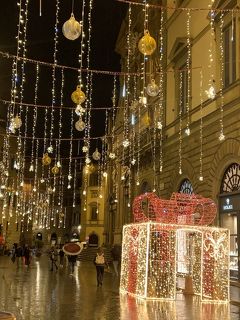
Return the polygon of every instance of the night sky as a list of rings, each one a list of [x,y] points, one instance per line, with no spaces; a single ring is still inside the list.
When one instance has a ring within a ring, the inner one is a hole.
[[[93,0],[92,23],[92,31],[90,65],[90,69],[120,71],[120,56],[114,52],[115,45],[122,21],[126,12],[126,6],[114,0]],[[55,21],[56,1],[42,0],[42,17],[39,16],[39,0],[29,0],[29,8],[27,32],[27,58],[52,63],[54,50],[54,29]],[[70,18],[72,2],[72,0],[61,0],[60,3],[58,37],[58,51],[57,56],[58,64],[79,68],[78,57],[80,50],[80,38],[74,41],[67,40],[62,33],[62,26],[64,22]],[[9,0],[2,3],[0,13],[0,50],[8,52],[12,54],[16,54],[16,39],[18,15],[17,0]],[[108,107],[112,106],[113,77],[106,75],[94,75],[93,80],[93,107]],[[52,68],[43,66],[40,70],[39,91],[38,104],[51,106],[52,74]],[[12,65],[12,60],[0,58],[0,99],[10,100]],[[36,65],[26,63],[26,82],[24,90],[24,97],[23,102],[34,104],[34,88]],[[77,72],[69,70],[65,70],[64,106],[75,107],[70,98],[71,94],[75,89],[77,84]],[[105,127],[105,110],[97,111],[92,111],[91,132],[91,136],[103,136]],[[63,129],[62,138],[70,138],[70,110],[63,110]],[[44,109],[39,108],[36,132],[36,137],[43,137],[43,133]],[[56,104],[60,105],[60,97],[61,69],[56,71]],[[82,0],[75,0],[74,9],[74,14],[77,21],[81,20],[81,12]],[[31,136],[32,126],[33,108],[30,107],[28,114],[28,135]],[[58,138],[58,127],[59,111],[55,110],[55,117],[54,136]],[[68,156],[69,150],[69,143],[62,143],[63,156]],[[73,152],[73,156],[83,156],[82,151],[78,152],[77,143],[74,141]],[[0,103],[0,115],[3,116],[6,112],[7,106]],[[84,136],[84,132],[78,132],[74,127],[73,136],[75,138]],[[74,123],[79,119],[74,112]],[[92,151],[96,146],[96,142],[92,142]],[[28,152],[31,143],[28,140]],[[86,67],[86,59],[84,59],[84,67]],[[48,113],[50,117],[50,108]],[[23,114],[23,123],[25,114]],[[40,154],[44,150],[40,150]],[[80,150],[83,144],[81,143]]]

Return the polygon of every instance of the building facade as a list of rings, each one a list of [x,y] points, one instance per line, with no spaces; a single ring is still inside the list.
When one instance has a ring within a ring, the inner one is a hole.
[[[218,203],[219,211],[214,224],[231,229],[232,275],[238,278],[239,244],[240,246],[239,227],[240,182],[239,177],[240,170],[239,107],[240,98],[239,59],[239,12],[232,10],[239,5],[239,1],[186,1],[149,1],[149,8],[131,5],[123,23],[115,49],[121,55],[122,71],[128,73],[138,73],[143,75],[137,76],[122,76],[119,103],[119,109],[116,120],[115,130],[118,140],[115,147],[119,156],[115,163],[117,175],[110,172],[113,181],[110,193],[117,202],[109,202],[109,214],[114,224],[109,225],[113,241],[121,242],[121,232],[123,224],[132,221],[131,207],[134,196],[148,191],[155,192],[161,197],[169,198],[173,192],[192,192],[211,198]],[[148,56],[140,53],[137,46],[146,24],[151,36],[156,39],[157,48],[153,54]],[[159,93],[154,97],[147,95],[148,84],[153,80],[159,86]],[[128,148],[123,148],[123,143],[127,138],[131,142]],[[162,7],[162,11],[156,7],[151,7],[151,3]],[[142,98],[146,98],[145,104]],[[135,121],[131,122],[135,115]]]

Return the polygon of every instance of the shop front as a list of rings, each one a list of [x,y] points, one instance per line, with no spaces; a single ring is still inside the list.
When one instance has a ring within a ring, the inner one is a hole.
[[[220,223],[221,227],[226,228],[230,230],[230,277],[236,280],[240,280],[240,272],[239,274],[240,266],[240,250],[238,249],[240,246],[240,237],[238,236],[240,232],[240,191],[235,191],[237,192],[225,193],[219,195],[219,211]]]

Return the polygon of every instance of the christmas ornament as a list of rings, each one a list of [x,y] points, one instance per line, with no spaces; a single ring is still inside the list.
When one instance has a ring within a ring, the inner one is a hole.
[[[85,154],[88,150],[88,147],[87,146],[83,146],[82,149],[82,150]]]
[[[97,147],[96,149],[92,155],[93,159],[97,161],[100,160],[101,156],[101,152],[100,154]]]
[[[85,160],[85,161],[86,164],[90,164],[91,162],[91,160],[88,156]]]
[[[139,96],[139,103],[143,105],[144,106],[146,106],[147,102],[147,98],[145,96],[141,96],[140,98]]]
[[[75,108],[75,113],[79,116],[83,116],[81,115],[85,113],[85,108],[83,108],[80,104],[76,106],[78,107]]]
[[[216,92],[214,87],[213,86],[209,86],[211,87],[207,90],[205,90],[205,92],[208,98],[210,99],[214,99],[216,95]]]
[[[53,147],[50,145],[47,149],[48,153],[51,153],[49,154],[53,153]]]
[[[82,120],[81,118],[75,123],[75,127],[77,131],[83,131],[85,128],[85,124]]]
[[[48,154],[49,153],[45,153],[42,158],[42,163],[45,167],[46,166],[50,165],[51,161],[51,159]]]
[[[144,31],[144,36],[140,39],[138,44],[138,48],[141,53],[145,55],[150,55],[155,51],[156,47],[156,42],[154,38],[150,36],[149,31],[147,30]]]
[[[81,32],[81,24],[77,21],[76,21],[73,13],[72,12],[70,19],[66,21],[63,25],[62,30],[64,36],[69,40],[75,40],[80,36]]]
[[[147,86],[146,91],[149,96],[155,97],[157,96],[159,92],[159,88],[155,82],[155,81],[153,78],[150,83]]]
[[[115,159],[116,156],[115,153],[110,153],[109,156],[110,159]]]
[[[80,85],[78,85],[75,91],[71,94],[71,98],[73,102],[79,105],[80,104],[84,102],[86,98],[85,94],[81,89]]]
[[[55,175],[59,173],[59,167],[56,165],[54,165],[51,170],[54,175]]]
[[[14,126],[17,130],[18,129],[22,126],[22,122],[21,118],[17,115],[16,116],[14,119]]]
[[[125,139],[123,142],[123,147],[126,148],[130,145],[130,143],[128,139]]]

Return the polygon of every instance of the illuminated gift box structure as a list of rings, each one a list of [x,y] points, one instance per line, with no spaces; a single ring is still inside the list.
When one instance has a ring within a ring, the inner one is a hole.
[[[154,193],[147,193],[134,199],[133,210],[135,223],[123,226],[122,257],[120,291],[141,298],[175,300],[177,279],[180,275],[191,281],[185,282],[185,292],[200,295],[202,301],[223,302],[228,302],[229,298],[229,231],[226,229],[206,226],[213,221],[216,215],[216,204],[211,200],[200,196],[174,193],[169,201],[158,198]]]

